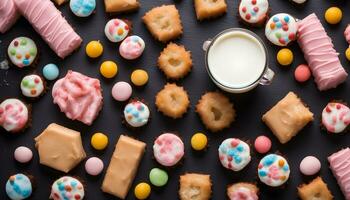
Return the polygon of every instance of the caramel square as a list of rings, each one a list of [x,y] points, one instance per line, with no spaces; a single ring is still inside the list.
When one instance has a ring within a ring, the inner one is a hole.
[[[293,137],[308,123],[313,120],[313,114],[303,103],[297,96],[294,92],[290,92],[272,108],[268,112],[263,115],[262,119],[271,130],[273,133],[279,140],[282,144],[286,143]]]
[[[178,38],[182,33],[182,26],[180,16],[178,11],[174,5],[162,5],[164,6],[156,7],[147,12],[142,18],[148,29],[154,37],[158,40],[162,42],[166,42],[170,40]]]
[[[180,176],[180,183],[179,196],[181,200],[206,200],[210,199],[211,193],[211,184],[210,175],[200,174],[191,173],[187,173],[187,174]]]
[[[329,190],[327,186],[320,177],[318,177],[308,184],[304,184],[298,187],[298,193],[299,197],[303,200],[312,200],[316,199],[321,200],[332,200],[333,198],[333,196]]]
[[[106,12],[120,14],[118,13],[130,12],[136,10],[140,7],[140,4],[138,0],[104,0],[105,8]]]
[[[227,6],[225,0],[194,0],[194,5],[196,13],[197,19],[200,20],[217,17],[226,13],[227,9]]]

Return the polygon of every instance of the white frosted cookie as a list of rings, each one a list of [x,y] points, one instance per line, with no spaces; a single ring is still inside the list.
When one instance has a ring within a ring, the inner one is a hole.
[[[83,199],[85,194],[84,189],[84,187],[80,181],[75,178],[68,176],[64,176],[56,180],[52,185],[50,198],[56,200],[79,200]]]
[[[37,75],[33,74],[25,76],[23,79],[22,79],[20,87],[23,95],[27,97],[36,97],[40,96],[43,92],[45,87],[44,88],[44,83],[41,77]]]
[[[269,186],[276,187],[283,185],[289,178],[290,172],[289,164],[288,163],[285,158],[279,155],[275,154],[269,154],[262,158],[258,166],[258,174],[260,181],[264,183]]]
[[[28,66],[29,66],[33,63],[37,56],[37,47],[33,40],[27,37],[16,37],[10,44],[8,48],[8,56],[12,63],[18,67],[22,68]]]
[[[288,14],[284,13],[280,13],[271,17],[267,23],[265,29],[265,34],[268,40],[272,43],[279,46],[286,46],[291,42],[295,40],[296,40],[297,29],[298,29],[297,23],[295,18]]]
[[[250,148],[248,144],[238,139],[234,138],[230,138],[225,140],[224,140],[219,147],[218,151],[219,153],[219,158],[221,163],[225,168],[230,169],[234,171],[239,171],[241,170],[250,162],[251,158],[250,152]]]
[[[328,103],[326,107],[323,109],[322,114],[322,125],[326,128],[328,132],[335,133],[340,133],[344,131],[350,123],[350,109],[346,105],[339,103],[331,102],[333,103]]]
[[[239,5],[239,14],[241,18],[241,19],[250,24],[253,24],[262,23],[266,20],[269,7],[269,3],[268,0],[241,0],[240,4]]]
[[[129,103],[128,103],[125,108],[124,111],[124,117],[126,122],[132,127],[140,127],[146,124],[147,124],[148,121],[150,116],[150,111],[147,105],[140,101],[133,101]]]
[[[104,31],[107,38],[112,42],[120,42],[126,38],[129,32],[129,27],[123,20],[117,19],[112,19],[110,20],[109,20],[105,26],[105,27]]]
[[[171,133],[165,133],[161,135],[155,140],[153,147],[154,156],[158,163],[159,163],[164,166],[170,167],[175,165],[180,161],[184,154],[184,144],[180,138],[176,135]]]

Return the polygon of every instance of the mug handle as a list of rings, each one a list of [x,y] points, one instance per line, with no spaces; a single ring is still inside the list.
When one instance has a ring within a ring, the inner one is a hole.
[[[213,40],[209,39],[207,40],[203,43],[202,48],[204,51],[207,51],[210,44],[211,44],[212,41]]]
[[[267,69],[262,78],[259,82],[261,85],[269,85],[271,84],[275,74],[270,68],[267,68]]]

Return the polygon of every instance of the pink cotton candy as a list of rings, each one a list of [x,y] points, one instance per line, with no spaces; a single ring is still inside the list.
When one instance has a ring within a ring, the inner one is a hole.
[[[63,58],[70,54],[79,47],[82,41],[81,37],[76,33],[61,14],[61,13],[54,5],[50,0],[14,0],[17,8],[27,20],[31,23],[33,27],[42,37],[47,43],[50,47],[59,57]]]
[[[20,16],[19,12],[18,12],[14,3],[14,0],[1,0],[0,7],[0,31],[1,33],[5,33],[17,20]]]
[[[304,54],[305,59],[308,63],[314,77],[319,90],[321,91],[337,87],[340,84],[344,82],[347,77],[347,73],[342,66],[339,60],[338,56],[339,54],[335,51],[333,43],[315,14],[311,14],[302,20],[298,21],[298,42]]]

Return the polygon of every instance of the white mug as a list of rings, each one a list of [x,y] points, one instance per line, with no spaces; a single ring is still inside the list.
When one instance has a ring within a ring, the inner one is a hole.
[[[247,92],[253,89],[258,85],[270,85],[274,77],[274,73],[268,66],[268,54],[267,49],[262,40],[254,33],[248,30],[240,28],[232,28],[223,31],[218,34],[212,39],[208,40],[203,43],[203,49],[205,52],[205,61],[206,69],[210,77],[217,86],[223,90],[232,93],[242,93]]]

